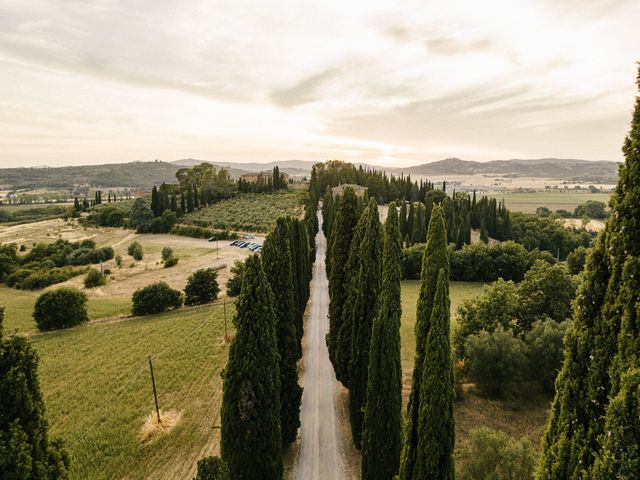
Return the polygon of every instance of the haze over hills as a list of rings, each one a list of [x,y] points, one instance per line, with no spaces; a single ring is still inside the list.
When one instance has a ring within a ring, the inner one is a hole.
[[[67,189],[72,186],[149,188],[163,182],[175,182],[175,172],[180,168],[199,164],[205,160],[196,159],[183,159],[170,162],[155,161],[60,167],[18,168],[0,168],[0,186],[6,189],[31,189],[42,188]],[[511,177],[527,177],[600,183],[614,183],[617,179],[618,163],[609,161],[590,161],[574,159],[559,159],[551,158],[526,160],[518,159],[479,162],[450,158],[444,160],[408,167],[384,167],[361,164],[366,167],[382,170],[394,175],[405,174],[431,176],[464,175],[491,175]],[[293,176],[307,176],[316,162],[301,160],[291,160],[275,162],[254,162],[246,163],[210,161],[215,166],[227,168],[232,176],[237,178],[244,173],[269,170],[277,165],[281,171]]]

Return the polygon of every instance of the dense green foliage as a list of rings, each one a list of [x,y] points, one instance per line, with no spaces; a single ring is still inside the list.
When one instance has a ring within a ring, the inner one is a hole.
[[[341,197],[328,237],[328,245],[327,266],[329,286],[329,316],[330,326],[327,340],[329,355],[334,367],[338,380],[345,384],[348,370],[348,362],[345,357],[340,363],[337,357],[338,350],[341,346],[340,336],[342,331],[343,319],[343,311],[349,288],[348,277],[354,272],[353,265],[348,265],[349,252],[357,221],[357,214],[358,210],[357,199],[353,190],[348,188]]]
[[[566,263],[567,261],[567,267],[569,271],[572,275],[576,275],[582,272],[583,269],[586,262],[586,258],[588,253],[588,249],[583,246],[579,246],[567,256]]]
[[[241,292],[236,304],[236,314],[234,322],[238,331],[230,346],[228,363],[223,376],[223,400],[221,412],[221,456],[229,468],[231,478],[239,480],[279,480],[282,476],[283,468],[281,455],[282,443],[280,423],[280,378],[276,331],[275,299],[258,255],[252,255],[246,259]]]
[[[603,219],[607,218],[606,203],[594,200],[588,200],[588,201],[576,207],[574,213],[575,217],[584,217],[596,219]]]
[[[214,456],[206,457],[199,459],[197,465],[197,472],[196,477],[192,480],[230,480],[229,470],[226,464],[218,457]]]
[[[447,468],[452,451],[448,451],[453,442],[453,417],[447,417],[448,407],[453,405],[453,372],[451,360],[448,366],[443,363],[449,347],[448,336],[446,349],[441,338],[449,329],[449,296],[448,292],[449,260],[443,208],[435,205],[431,216],[423,262],[416,318],[416,351],[412,385],[405,420],[405,428],[400,467],[400,480],[408,480],[426,478],[448,478],[454,473]],[[442,409],[439,414],[444,415],[431,427],[425,428],[421,421],[432,407],[429,399],[437,399]],[[430,384],[436,391],[426,392],[422,385],[426,374],[424,370],[431,355],[436,355],[438,366],[431,365],[428,374]],[[432,461],[437,462],[438,471],[431,476],[428,469],[434,467]],[[434,377],[446,371],[451,374],[438,379]],[[432,321],[439,326],[431,336]],[[428,339],[434,349],[433,353],[427,351]],[[441,437],[437,439],[430,437],[437,430]],[[431,460],[425,459],[425,454],[432,456]],[[436,447],[435,442],[441,443]]]
[[[500,431],[493,430],[487,427],[480,427],[470,431],[470,443],[462,452],[460,458],[461,465],[457,476],[458,480],[503,480],[530,479],[533,474],[535,463],[535,451],[529,440],[525,437],[518,440]]]
[[[400,264],[402,248],[396,204],[392,202],[389,206],[384,228],[383,260],[381,293],[378,310],[373,321],[369,356],[367,392],[363,426],[362,455],[362,480],[390,480],[398,473],[400,454],[402,445],[402,374],[400,348],[401,291],[400,286],[401,275]]]
[[[75,288],[63,287],[55,290],[51,290],[40,295],[36,301],[34,307],[33,317],[37,325],[40,330],[50,330],[71,327],[88,321],[87,308],[87,295]]]
[[[178,224],[173,227],[170,232],[171,234],[196,238],[209,238],[214,236],[219,240],[234,240],[238,239],[238,233],[227,230],[213,230],[208,228],[189,225]]]
[[[45,408],[39,384],[38,373],[38,361],[36,353],[26,338],[15,336],[6,339],[2,338],[1,331],[4,309],[0,309],[0,477],[4,479],[62,480],[68,478],[67,470],[69,465],[69,458],[60,441],[56,440],[50,442],[48,436],[48,425],[45,415]]]
[[[70,207],[67,205],[52,205],[33,206],[26,208],[0,208],[0,223],[23,223],[32,222],[57,218],[66,218],[70,212]]]
[[[171,288],[164,282],[157,282],[139,289],[134,292],[132,296],[132,313],[135,315],[150,315],[181,307],[183,300],[181,292]]]
[[[198,269],[189,276],[184,291],[185,297],[184,302],[187,306],[204,304],[209,303],[216,299],[220,290],[217,280],[217,272],[209,267],[202,269]]]
[[[242,281],[242,277],[244,272],[245,263],[242,261],[236,260],[233,265],[230,269],[230,276],[227,282],[227,287],[226,291],[227,295],[231,297],[235,297],[239,295],[241,290]]]
[[[136,260],[139,261],[143,259],[143,251],[142,247],[140,243],[136,241],[134,241],[129,245],[126,252]]]
[[[85,288],[92,288],[104,285],[106,284],[106,277],[103,273],[98,270],[94,269],[90,269],[84,279],[84,284]]]
[[[300,424],[300,408],[302,389],[298,384],[297,367],[297,360],[301,357],[296,326],[296,294],[294,290],[289,222],[284,218],[279,218],[276,222],[276,227],[267,237],[264,242],[262,252],[262,262],[264,271],[274,296],[276,341],[279,358],[280,386],[280,418],[283,446],[289,445],[295,438]]]
[[[566,336],[565,359],[556,383],[556,393],[546,434],[543,440],[544,453],[537,475],[539,479],[556,478],[604,478],[632,478],[640,462],[640,436],[632,434],[640,415],[638,383],[633,374],[639,363],[640,341],[639,305],[640,301],[640,241],[640,113],[640,97],[637,97],[629,134],[624,141],[623,150],[625,161],[620,167],[618,184],[610,202],[611,214],[604,230],[588,256],[576,302],[573,327]],[[637,80],[640,90],[640,69]],[[627,469],[636,466],[634,473]]]

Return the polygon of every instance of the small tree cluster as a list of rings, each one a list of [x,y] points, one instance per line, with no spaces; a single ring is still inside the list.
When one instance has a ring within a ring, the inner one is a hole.
[[[140,243],[136,241],[134,241],[128,246],[127,253],[131,256],[137,261],[139,261],[143,259],[143,251],[142,247]]]
[[[86,294],[74,288],[66,287],[56,289],[46,292],[39,296],[35,303],[33,317],[37,325],[40,330],[51,330],[71,327],[88,321],[87,306],[87,298]]]
[[[107,284],[106,283],[106,277],[103,273],[98,270],[94,269],[90,269],[84,279],[84,284],[85,288],[93,288]]]

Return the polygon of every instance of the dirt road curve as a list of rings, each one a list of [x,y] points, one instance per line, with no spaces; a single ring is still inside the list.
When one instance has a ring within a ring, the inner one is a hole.
[[[325,339],[329,326],[327,315],[329,302],[328,293],[328,283],[324,261],[325,257],[326,241],[321,229],[316,238],[317,249],[311,285],[310,308],[305,331],[306,348],[303,359],[304,365],[301,382],[304,388],[301,409],[300,448],[293,478],[297,480],[339,480],[347,477],[342,449],[343,441],[338,423],[336,404],[337,392],[339,386],[329,359]]]

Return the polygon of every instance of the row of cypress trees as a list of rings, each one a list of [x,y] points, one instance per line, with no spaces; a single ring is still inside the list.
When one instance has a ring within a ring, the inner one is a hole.
[[[398,473],[401,479],[453,478],[454,419],[453,415],[454,385],[450,338],[449,297],[449,263],[444,209],[437,204],[432,208],[426,249],[423,259],[420,295],[417,307],[416,342],[417,347],[412,389],[405,424],[404,439],[402,429],[402,376],[400,358],[400,321],[401,313],[400,290],[402,248],[401,223],[395,202],[390,204],[383,231],[379,218],[377,203],[372,198],[364,208],[352,189],[348,188],[334,201],[335,213],[330,220],[328,258],[330,304],[329,309],[330,329],[327,339],[330,357],[338,380],[348,388],[352,435],[355,445],[362,448],[362,479],[390,480]]]
[[[556,380],[556,392],[546,433],[543,439],[544,452],[537,474],[537,479],[637,479],[640,471],[640,166],[640,97],[637,96],[630,131],[622,147],[626,162],[620,166],[618,184],[610,202],[611,214],[605,228],[588,257],[574,310],[573,325],[565,340],[565,357],[562,369]],[[640,90],[640,69],[637,80]]]
[[[246,260],[241,289],[236,305],[235,325],[236,333],[230,347],[228,363],[223,376],[223,403],[221,413],[221,453],[233,479],[278,479],[282,477],[282,450],[295,439],[300,423],[299,414],[302,390],[298,384],[297,362],[301,355],[304,310],[308,301],[312,257],[308,233],[314,226],[308,228],[305,221],[288,218],[279,218],[274,229],[266,238],[261,255],[252,255]]]

